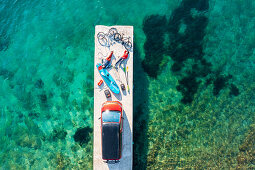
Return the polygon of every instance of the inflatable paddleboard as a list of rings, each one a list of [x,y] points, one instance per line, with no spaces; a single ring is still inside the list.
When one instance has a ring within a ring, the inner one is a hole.
[[[117,84],[113,78],[109,73],[107,70],[102,67],[102,64],[98,63],[96,66],[101,76],[107,85],[113,93],[118,94],[120,93],[120,90]]]

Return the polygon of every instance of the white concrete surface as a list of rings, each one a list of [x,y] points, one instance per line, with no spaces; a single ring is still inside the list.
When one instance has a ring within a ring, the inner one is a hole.
[[[128,93],[126,79],[124,71],[119,67],[118,71],[120,75],[121,82],[125,84],[126,88],[126,92],[121,91],[120,95],[114,95],[111,91],[111,98],[109,99],[106,98],[104,92],[105,89],[109,89],[105,83],[103,83],[101,88],[101,90],[97,84],[102,78],[99,73],[96,67],[97,63],[101,62],[102,55],[107,56],[110,54],[110,51],[114,51],[113,55],[112,62],[115,63],[117,58],[122,56],[125,50],[125,48],[119,43],[112,41],[113,44],[109,46],[103,46],[99,44],[97,37],[98,32],[102,32],[107,33],[109,29],[113,27],[117,29],[120,34],[124,33],[124,37],[131,37],[130,41],[133,43],[133,26],[105,26],[99,25],[95,27],[95,47],[94,70],[94,131],[93,162],[93,166],[94,170],[113,170],[117,169],[122,170],[132,170],[133,146],[133,51],[131,50],[125,64],[128,66],[128,81],[130,89],[130,93]],[[102,161],[101,139],[101,135],[100,122],[99,118],[101,115],[101,107],[103,102],[108,101],[106,100],[119,101],[122,103],[124,111],[123,136],[123,142],[122,157],[119,163],[113,164],[108,164]],[[120,82],[116,80],[118,76],[117,77],[114,69],[110,69],[109,72],[114,78],[118,85],[120,85]]]

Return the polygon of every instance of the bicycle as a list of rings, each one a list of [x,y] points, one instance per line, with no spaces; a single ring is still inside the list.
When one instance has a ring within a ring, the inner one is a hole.
[[[100,44],[100,45],[109,47],[115,43],[111,42],[113,41],[115,33],[117,33],[117,29],[115,28],[111,28],[108,32],[108,33],[99,32],[97,35],[98,41]]]
[[[132,42],[130,40],[131,37],[124,37],[124,36],[123,32],[122,34],[118,33],[117,29],[115,28],[111,28],[108,32],[108,33],[99,32],[97,35],[98,40],[100,44],[100,45],[109,47],[114,44],[113,41],[113,40],[117,42],[122,44],[125,48],[126,50],[130,51],[132,48]]]
[[[117,42],[122,44],[126,49],[126,50],[130,51],[132,49],[132,45],[131,40],[130,42],[131,37],[124,37],[124,34],[123,33],[121,34],[117,32],[117,33],[114,34],[114,40]]]

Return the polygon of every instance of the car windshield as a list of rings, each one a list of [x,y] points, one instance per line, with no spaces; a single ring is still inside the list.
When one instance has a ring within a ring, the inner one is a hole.
[[[107,110],[103,112],[102,115],[102,121],[105,122],[119,122],[121,114],[121,112],[119,111],[113,111]]]

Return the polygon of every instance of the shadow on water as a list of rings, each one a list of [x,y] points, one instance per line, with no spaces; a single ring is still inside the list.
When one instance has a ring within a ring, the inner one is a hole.
[[[144,45],[145,57],[146,58],[142,61],[142,65],[145,71],[146,72],[147,72],[150,77],[157,78],[158,73],[159,75],[160,64],[163,59],[163,54],[165,53],[164,44],[164,34],[166,26],[167,21],[165,16],[153,15],[152,15],[145,18],[143,24],[143,30],[146,36],[146,41]]]
[[[147,105],[148,99],[148,80],[142,68],[141,63],[140,53],[136,47],[136,45],[134,45],[134,95],[133,97],[134,101],[133,100],[134,106],[134,125],[133,123],[134,130],[133,139],[134,143],[133,148],[133,169],[141,170],[146,169],[147,162],[148,144],[148,139],[147,135],[148,127],[148,109]]]

